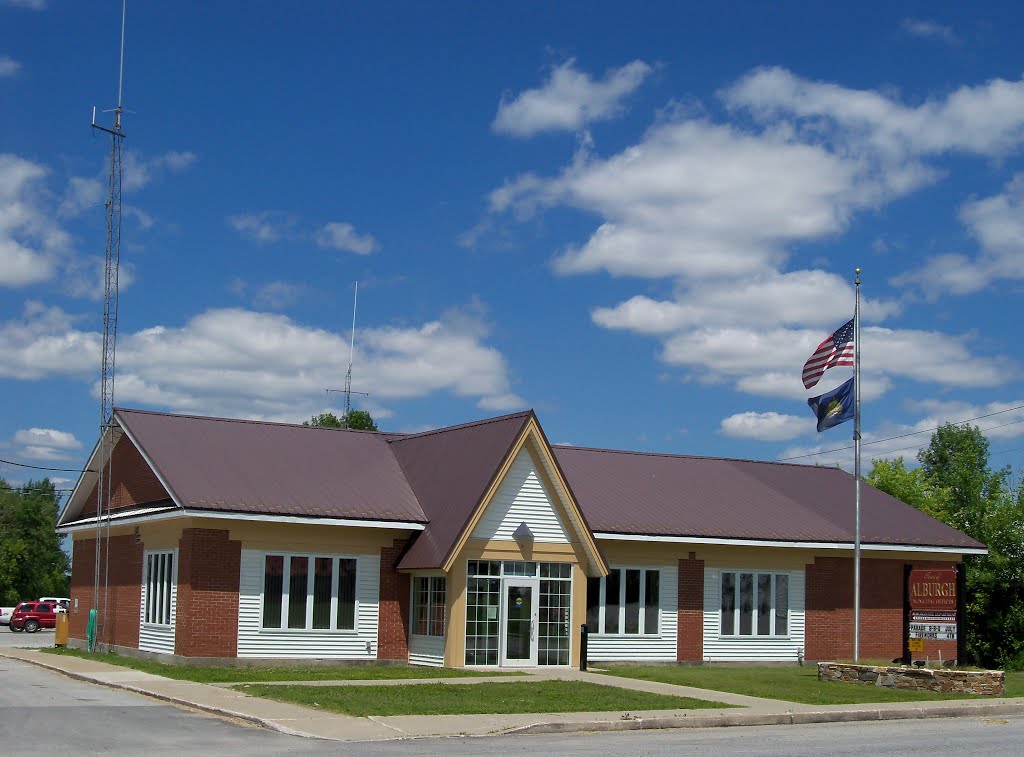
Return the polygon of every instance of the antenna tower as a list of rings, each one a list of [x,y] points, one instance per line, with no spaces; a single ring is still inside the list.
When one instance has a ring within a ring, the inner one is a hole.
[[[96,124],[96,108],[93,109],[92,128],[110,135],[108,194],[106,205],[106,229],[101,376],[100,442],[97,487],[96,538],[93,597],[93,605],[89,621],[89,652],[94,651],[106,625],[109,585],[110,492],[111,484],[113,433],[111,418],[114,399],[115,364],[118,309],[118,285],[121,227],[121,205],[122,171],[121,148],[125,136],[122,130],[122,88],[123,82],[126,0],[122,0],[122,20],[117,105],[113,110],[113,125],[109,128]],[[103,590],[101,599],[100,585],[101,561],[103,565]]]
[[[351,388],[351,384],[354,353],[354,344],[358,290],[358,281],[356,281],[353,305],[353,315],[350,346],[350,355],[343,393],[344,393],[344,414],[342,420],[344,428],[349,428],[349,415],[351,408],[351,394],[359,394],[365,396],[370,396],[365,392],[354,392]],[[326,389],[327,393],[339,391],[334,389]]]

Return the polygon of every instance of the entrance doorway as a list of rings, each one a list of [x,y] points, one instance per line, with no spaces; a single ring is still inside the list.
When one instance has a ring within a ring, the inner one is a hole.
[[[537,580],[505,579],[504,586],[503,654],[501,664],[505,666],[537,666],[536,636],[538,616],[536,599],[537,593]]]
[[[496,666],[525,667],[555,665],[568,666],[571,658],[571,610],[572,564],[525,561],[469,560],[467,569],[465,665],[470,666]]]

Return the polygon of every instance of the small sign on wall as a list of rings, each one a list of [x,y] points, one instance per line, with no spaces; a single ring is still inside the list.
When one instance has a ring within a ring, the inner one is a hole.
[[[908,642],[908,648],[910,652],[924,652],[924,640],[919,638],[910,638]]]

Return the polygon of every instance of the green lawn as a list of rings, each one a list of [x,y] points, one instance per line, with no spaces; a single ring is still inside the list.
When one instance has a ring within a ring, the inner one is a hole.
[[[400,686],[303,686],[244,684],[235,688],[248,694],[356,716],[544,713],[563,712],[631,712],[640,710],[725,708],[730,705],[689,698],[654,694],[574,681],[544,681],[538,682],[483,683],[468,685],[449,685],[437,683]]]
[[[697,666],[650,665],[602,665],[602,671],[610,675],[696,687],[807,704],[851,704],[908,701],[930,701],[950,699],[977,698],[971,695],[908,691],[871,686],[817,681],[817,665],[738,666],[701,665]],[[1024,696],[1024,693],[1010,693],[1024,688],[1024,674],[1007,674],[1007,696]]]
[[[349,665],[325,663],[321,665],[253,667],[174,665],[112,654],[89,654],[82,650],[63,648],[48,648],[40,650],[48,653],[73,656],[121,666],[169,678],[204,683],[234,683],[262,681],[384,680],[434,678],[475,677],[494,675],[522,675],[518,673],[468,671],[460,669],[433,668],[400,664],[377,664],[373,663]]]
[[[1011,697],[1024,697],[1024,671],[1006,672],[1006,696]]]

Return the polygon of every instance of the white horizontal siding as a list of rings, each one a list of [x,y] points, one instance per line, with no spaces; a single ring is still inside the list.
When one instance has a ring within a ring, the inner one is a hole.
[[[417,665],[444,667],[444,653],[445,641],[444,637],[416,635],[411,635],[409,642],[409,663]]]
[[[141,581],[142,585],[140,611],[139,650],[169,654],[175,654],[176,602],[178,567],[178,552],[176,548],[173,552],[173,574],[171,586],[171,594],[170,625],[147,624],[144,622],[147,597],[146,569],[148,552],[144,553]]]
[[[659,601],[660,605],[659,633],[655,636],[631,634],[610,634],[592,633],[588,635],[588,661],[673,661],[677,659],[678,609],[678,572],[676,566],[642,566],[646,569],[658,568],[660,575]]]
[[[340,557],[355,557],[357,561],[356,597],[357,601],[355,631],[321,631],[261,628],[261,601],[264,578],[264,559],[267,552],[243,549],[241,557],[239,600],[238,657],[365,659],[375,659],[377,655],[380,557],[375,555],[336,555]]]
[[[489,540],[514,540],[513,534],[524,521],[531,531],[536,542],[568,543],[567,531],[553,503],[553,499],[541,481],[531,455],[523,447],[513,462],[472,534],[473,538]]]
[[[705,570],[704,587],[703,640],[704,659],[708,661],[795,661],[805,647],[805,576],[803,571],[789,571],[767,570],[761,572],[789,574],[789,635],[783,638],[753,637],[722,637],[720,633],[721,585],[721,569],[709,568]],[[759,572],[744,570],[743,572]]]

